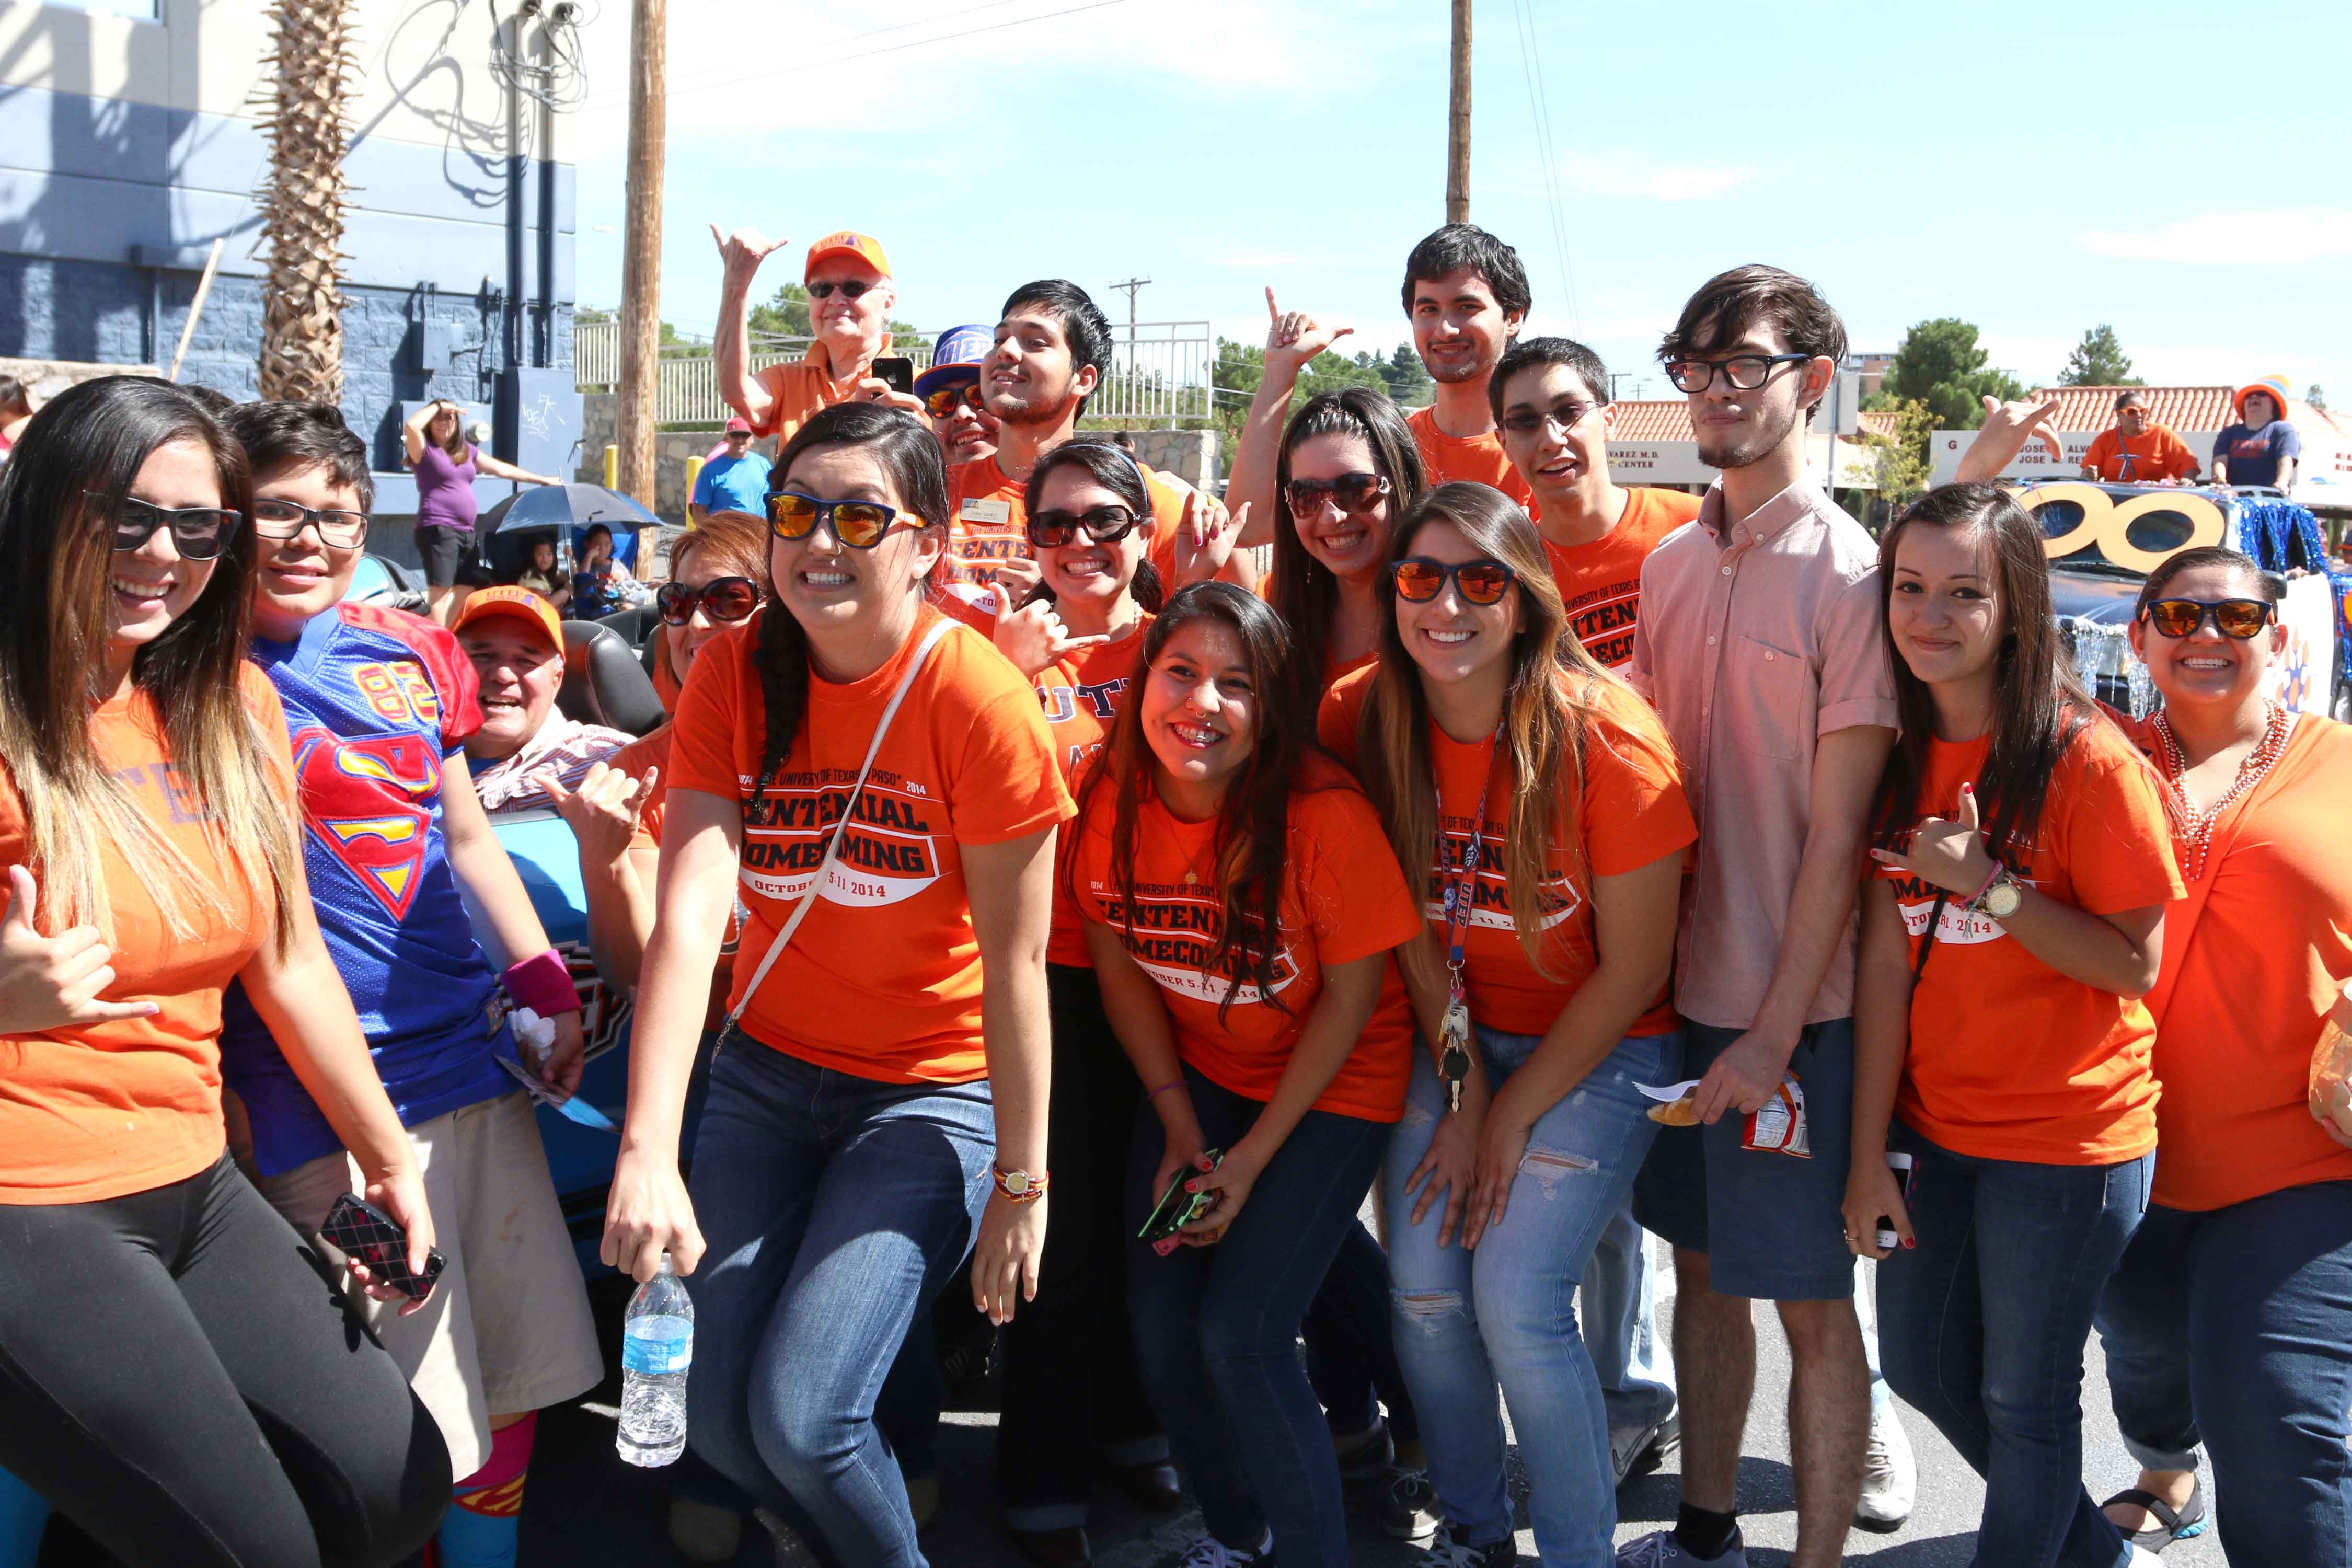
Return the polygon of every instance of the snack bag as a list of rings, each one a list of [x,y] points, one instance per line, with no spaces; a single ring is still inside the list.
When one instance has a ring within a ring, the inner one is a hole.
[[[1802,1090],[1795,1076],[1790,1073],[1759,1110],[1747,1118],[1741,1146],[1748,1151],[1775,1152],[1802,1158],[1811,1158],[1808,1127]]]
[[[2325,1026],[2311,1058],[2308,1079],[2308,1107],[2314,1118],[2333,1128],[2340,1140],[2352,1138],[2352,1036],[2331,1018]]]

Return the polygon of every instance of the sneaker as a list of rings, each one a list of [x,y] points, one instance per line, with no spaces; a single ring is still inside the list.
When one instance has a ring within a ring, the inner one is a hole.
[[[1368,1431],[1334,1441],[1335,1454],[1343,1483],[1351,1485],[1379,1479],[1388,1475],[1395,1463],[1395,1449],[1391,1432],[1385,1418],[1381,1418]]]
[[[1865,1449],[1863,1486],[1853,1516],[1854,1525],[1874,1532],[1890,1532],[1900,1529],[1914,1511],[1917,1478],[1913,1453],[1903,1427],[1891,1409],[1873,1419]]]
[[[1679,1447],[1679,1413],[1674,1411],[1654,1426],[1610,1428],[1614,1486],[1621,1488],[1633,1476],[1649,1474],[1658,1468],[1665,1457]]]
[[[1414,1568],[1513,1568],[1520,1561],[1515,1538],[1508,1536],[1498,1542],[1475,1547],[1467,1541],[1467,1526],[1450,1522],[1443,1533],[1424,1552]]]
[[[1712,1558],[1700,1558],[1686,1552],[1672,1531],[1653,1532],[1618,1548],[1616,1558],[1617,1568],[1748,1568],[1743,1539],[1736,1527],[1725,1552]]]
[[[1395,1471],[1381,1505],[1381,1525],[1386,1533],[1397,1539],[1412,1542],[1426,1542],[1436,1534],[1442,1520],[1437,1498],[1423,1468],[1400,1468]]]
[[[1273,1563],[1273,1539],[1269,1528],[1261,1542],[1254,1551],[1234,1548],[1205,1533],[1195,1541],[1180,1560],[1178,1568],[1255,1568]]]

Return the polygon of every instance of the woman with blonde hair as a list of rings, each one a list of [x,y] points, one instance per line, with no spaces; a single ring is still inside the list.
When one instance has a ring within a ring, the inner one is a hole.
[[[1440,1559],[1463,1565],[1516,1562],[1498,1384],[1530,1469],[1535,1540],[1546,1564],[1612,1564],[1615,1510],[1608,1426],[1600,1384],[1577,1325],[1572,1299],[1599,1238],[1625,1201],[1656,1130],[1642,1089],[1667,1084],[1680,1070],[1679,1026],[1667,999],[1682,861],[1696,833],[1668,735],[1643,701],[1597,665],[1569,626],[1540,537],[1522,509],[1491,487],[1457,481],[1434,488],[1399,521],[1385,587],[1380,664],[1341,680],[1322,709],[1323,742],[1357,766],[1399,858],[1427,880],[1426,928],[1398,952],[1428,1050],[1416,1055],[1405,1115],[1383,1166],[1397,1349],[1420,1417],[1431,1479],[1446,1521]]]

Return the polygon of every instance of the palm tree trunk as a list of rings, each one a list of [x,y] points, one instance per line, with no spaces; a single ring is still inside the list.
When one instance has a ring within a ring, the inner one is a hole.
[[[264,399],[341,403],[343,382],[341,271],[347,187],[341,166],[349,131],[349,97],[355,62],[351,49],[351,0],[272,0],[275,96],[265,132],[271,143],[271,173],[264,198],[266,238],[269,253],[259,372],[259,393]]]

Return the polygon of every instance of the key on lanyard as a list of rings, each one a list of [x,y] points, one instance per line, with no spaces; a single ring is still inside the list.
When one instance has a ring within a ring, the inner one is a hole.
[[[1483,849],[1484,814],[1491,783],[1492,761],[1490,752],[1488,776],[1471,820],[1470,842],[1465,853],[1461,876],[1448,879],[1443,900],[1448,931],[1449,1005],[1442,1021],[1439,1068],[1448,1095],[1450,1110],[1458,1111],[1470,1062],[1471,1017],[1466,1003],[1464,976],[1466,934]],[[1502,736],[1498,728],[1496,744]]]

